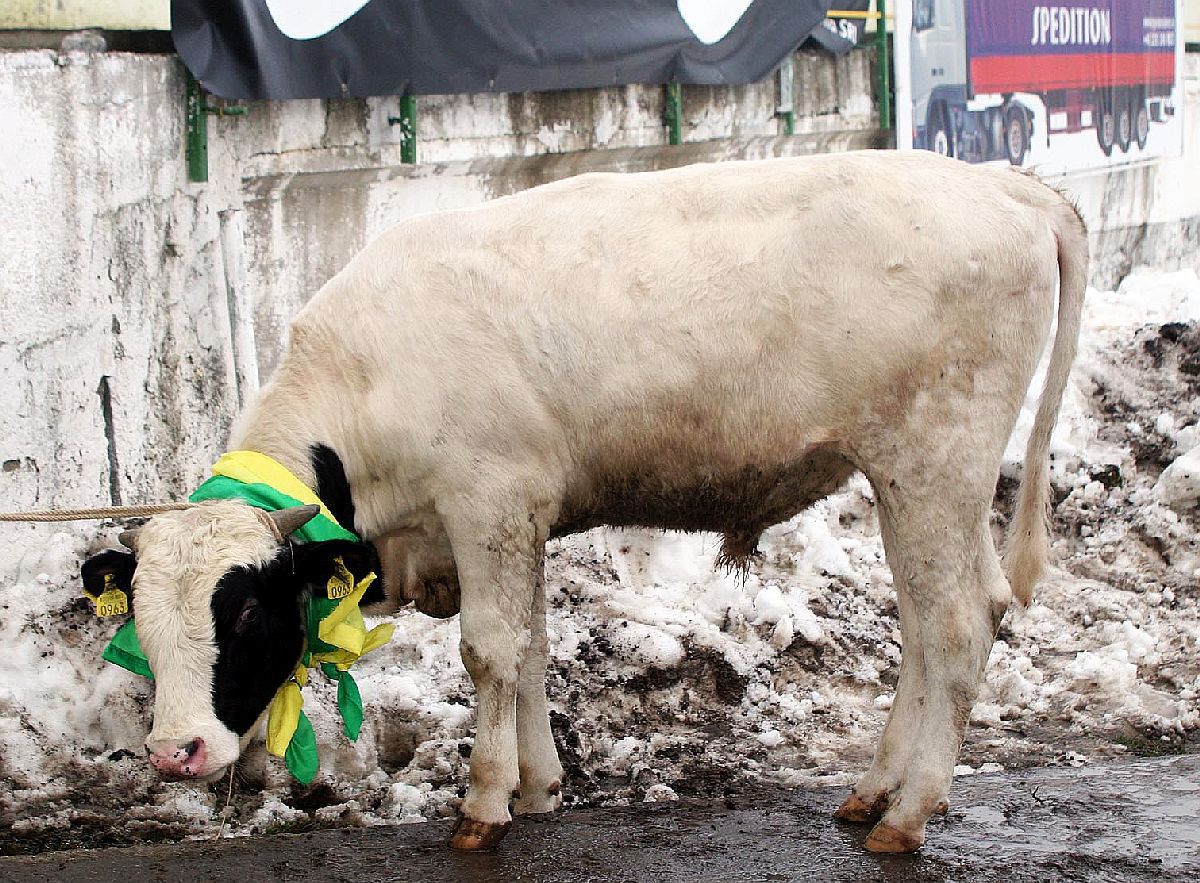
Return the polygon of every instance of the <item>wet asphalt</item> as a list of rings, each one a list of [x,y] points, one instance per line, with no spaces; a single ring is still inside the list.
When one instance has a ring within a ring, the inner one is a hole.
[[[917,856],[880,857],[862,850],[866,829],[836,823],[830,818],[845,790],[756,787],[722,801],[689,801],[567,811],[552,816],[519,819],[498,852],[466,855],[448,850],[449,823],[316,831],[302,834],[61,852],[0,859],[0,881],[163,881],[167,883],[289,881],[460,883],[624,881],[795,881],[1039,881],[1157,881],[1200,881],[1200,754],[1073,768],[1047,768],[961,778],[953,784],[950,814],[930,822],[926,845]]]

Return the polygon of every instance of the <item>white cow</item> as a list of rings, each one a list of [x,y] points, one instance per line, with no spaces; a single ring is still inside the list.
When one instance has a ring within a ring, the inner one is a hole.
[[[451,845],[469,850],[494,845],[508,829],[511,810],[543,813],[559,806],[561,773],[546,713],[543,554],[547,539],[602,524],[720,531],[728,561],[745,560],[761,532],[838,489],[858,469],[875,488],[884,543],[898,596],[904,655],[896,697],[873,762],[837,815],[874,825],[866,846],[878,851],[912,851],[922,844],[927,817],[942,804],[997,626],[1013,595],[1027,603],[1045,562],[1048,443],[1076,346],[1087,267],[1086,231],[1073,206],[1033,176],[916,153],[864,153],[695,166],[645,174],[587,174],[465,210],[412,218],[374,241],[314,297],[292,324],[289,349],[274,378],[234,429],[234,448],[263,452],[288,468],[380,551],[390,610],[408,598],[443,616],[461,609],[461,657],[478,691],[478,722],[467,793]],[[236,759],[301,651],[297,622],[305,583],[323,578],[321,544],[281,544],[259,512],[241,502],[220,501],[152,518],[134,541],[137,630],[159,686],[148,748],[157,767],[175,777],[214,778]],[[1056,283],[1058,330],[1026,459],[1004,574],[987,525],[1001,458],[1054,317]]]

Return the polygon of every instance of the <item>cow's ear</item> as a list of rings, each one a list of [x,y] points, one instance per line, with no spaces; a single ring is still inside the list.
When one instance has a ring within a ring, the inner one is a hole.
[[[342,597],[352,591],[355,586],[373,572],[377,578],[366,591],[361,603],[366,604],[380,601],[384,599],[380,560],[374,546],[369,543],[338,540],[297,544],[294,547],[296,573],[314,594],[332,598]]]
[[[84,592],[93,601],[97,615],[102,616],[118,615],[129,612],[132,608],[133,590],[132,581],[137,561],[132,553],[114,550],[106,550],[85,560],[80,568]]]

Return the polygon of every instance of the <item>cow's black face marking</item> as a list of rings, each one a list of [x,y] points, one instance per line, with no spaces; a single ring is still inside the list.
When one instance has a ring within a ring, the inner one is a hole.
[[[310,460],[316,479],[317,486],[315,492],[342,526],[357,532],[355,521],[356,512],[351,490],[341,458],[333,449],[326,445],[318,443],[310,446]],[[360,569],[351,567],[359,574],[373,570],[379,577],[368,589],[360,603],[366,605],[384,601],[386,597],[378,557],[371,546],[369,553],[374,561]]]
[[[355,522],[355,508],[350,487],[341,458],[333,449],[323,444],[315,444],[310,447],[310,460],[317,481],[316,494],[325,504],[341,525],[352,531],[356,531]]]
[[[241,567],[230,570],[221,578],[210,600],[217,646],[212,688],[214,713],[219,721],[241,737],[247,733],[294,670],[303,650],[309,592],[322,592],[339,558],[358,581],[371,571],[379,573],[380,563],[374,548],[366,543],[335,540],[288,546],[276,559],[262,567]],[[382,579],[377,579],[364,595],[361,604],[383,599]]]
[[[337,559],[350,571],[356,581],[363,579],[368,574],[374,572],[377,578],[368,588],[359,603],[365,605],[385,600],[380,560],[373,545],[361,542],[337,540],[294,545],[295,570],[311,592],[319,596],[324,593],[330,576],[337,571]]]
[[[211,601],[218,653],[213,674],[213,709],[218,720],[241,737],[247,733],[292,672],[303,650],[305,623],[300,579],[293,574],[291,551],[286,551],[275,560],[262,568],[238,568],[227,572],[218,584]]]

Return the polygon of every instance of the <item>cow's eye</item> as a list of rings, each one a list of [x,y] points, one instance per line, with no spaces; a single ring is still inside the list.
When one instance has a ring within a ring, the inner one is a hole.
[[[235,627],[235,631],[240,634],[244,632],[257,621],[259,613],[259,605],[256,599],[250,598],[245,603],[240,613]]]

